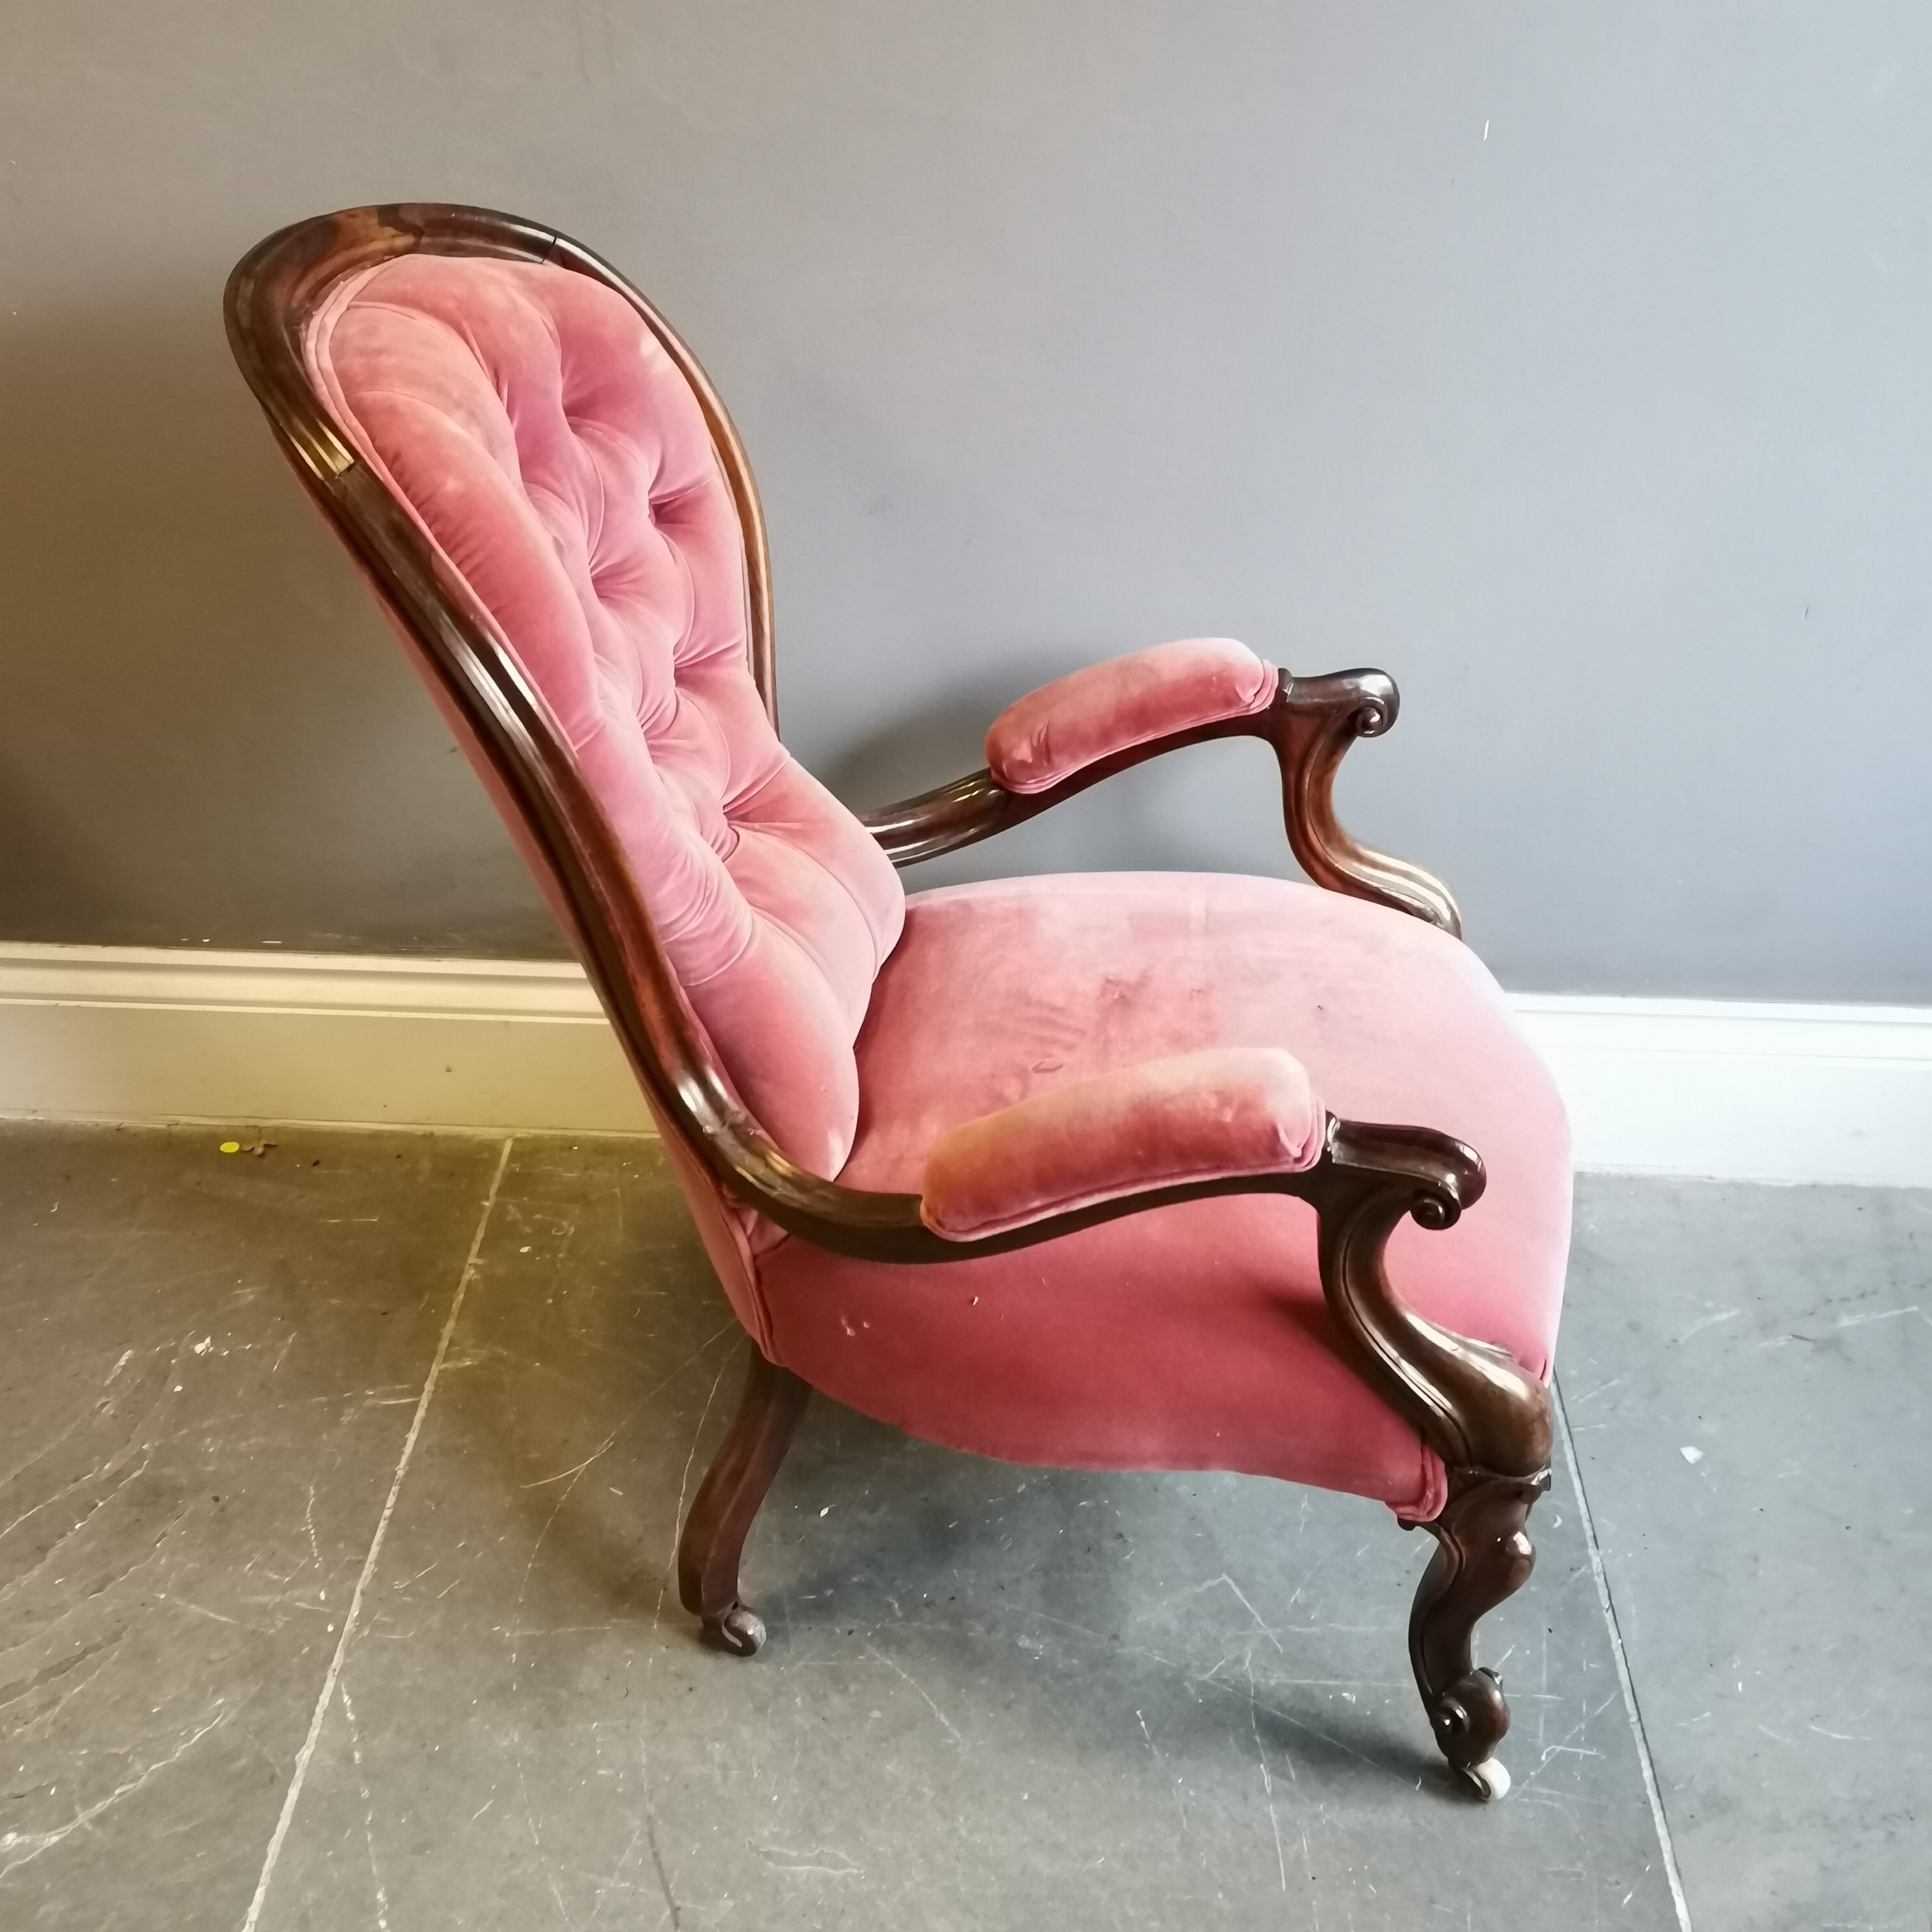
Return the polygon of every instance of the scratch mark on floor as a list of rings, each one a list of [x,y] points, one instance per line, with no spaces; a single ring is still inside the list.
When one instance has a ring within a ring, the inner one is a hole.
[[[1641,1771],[1680,1932],[1693,1932],[1674,1845],[1620,1629],[1604,1557],[1583,1483],[1560,1378],[1553,1379],[1551,1388],[1558,1433],[1568,1467],[1596,1591],[1610,1641],[1617,1678],[1636,1747]]]
[[[1258,1730],[1258,1709],[1254,1695],[1250,1653],[1247,1663],[1250,1723],[1277,1854],[1280,1888],[1284,1894],[1287,1890],[1284,1854],[1281,1834],[1278,1815],[1273,1791],[1273,1780],[1267,1763],[1266,1751]]]
[[[54,1830],[36,1833],[5,1832],[0,1838],[0,1879],[65,1841],[76,1832],[87,1827],[117,1802],[142,1790],[151,1780],[181,1760],[192,1747],[222,1722],[226,1714],[224,1707],[165,1757],[116,1787],[107,1797],[83,1809],[66,1825]]]
[[[281,1851],[302,1793],[327,1713],[335,1694],[349,1644],[359,1622],[362,1604],[375,1571],[406,1475],[445,1362],[510,1159],[515,1138],[509,1136],[502,1144],[498,1158],[381,1513],[343,1620],[342,1631],[290,1777],[290,1782],[240,1932],[256,1932]]]
[[[342,1701],[350,1737],[352,1757],[365,1808],[365,1833],[369,1869],[376,1893],[378,1932],[389,1932],[387,1894],[378,1866],[373,1826],[373,1801],[363,1764],[359,1730],[346,1682],[341,1686]]]
[[[1740,1308],[1733,1308],[1705,1316],[1692,1324],[1675,1338],[1679,1345],[1707,1328],[1733,1320],[1743,1312]]]
[[[869,1641],[864,1645],[867,1651],[908,1684],[927,1704],[943,1727],[955,1742],[963,1745],[964,1741],[957,1730],[917,1680],[892,1658],[886,1655]]]
[[[794,1851],[782,1848],[760,1846],[758,1853],[777,1869],[796,1873],[836,1876],[863,1876],[863,1869],[846,1855],[832,1848],[814,1846],[807,1850]],[[842,1861],[835,1865],[822,1862],[828,1858]]]
[[[1257,1626],[1274,1645],[1278,1654],[1284,1654],[1277,1633],[1261,1617],[1250,1601],[1230,1577],[1224,1573],[1218,1580],[1227,1586]]]

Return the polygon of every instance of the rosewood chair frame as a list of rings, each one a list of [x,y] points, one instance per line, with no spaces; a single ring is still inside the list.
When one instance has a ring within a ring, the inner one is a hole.
[[[1434,1325],[1405,1304],[1383,1267],[1386,1240],[1404,1218],[1446,1229],[1481,1195],[1484,1169],[1472,1149],[1427,1128],[1327,1121],[1323,1155],[1308,1170],[1157,1188],[975,1240],[947,1240],[924,1226],[917,1195],[855,1190],[794,1165],[733,1098],[663,952],[620,845],[540,698],[524,678],[491,616],[339,430],[306,373],[303,336],[318,304],[345,274],[412,250],[546,264],[593,278],[629,302],[687,379],[702,407],[744,531],[751,675],[776,723],[771,593],[764,522],[749,464],[723,405],[689,350],[640,292],[591,252],[556,231],[494,211],[438,204],[399,204],[348,210],[284,228],[249,252],[229,279],[224,308],[233,351],[298,479],[356,559],[408,641],[503,807],[523,828],[534,862],[663,1129],[733,1197],[801,1239],[846,1255],[897,1263],[938,1264],[1046,1243],[1101,1222],[1210,1196],[1269,1191],[1301,1198],[1317,1213],[1321,1277],[1327,1303],[1363,1376],[1440,1457],[1447,1473],[1447,1502],[1426,1527],[1437,1545],[1417,1595],[1409,1632],[1412,1666],[1440,1750],[1481,1797],[1500,1796],[1509,1781],[1494,1753],[1509,1720],[1497,1679],[1473,1662],[1476,1622],[1526,1580],[1534,1560],[1525,1522],[1548,1481],[1552,1434],[1548,1390],[1501,1350]],[[1290,848],[1315,884],[1383,904],[1460,936],[1455,901],[1427,872],[1359,845],[1337,822],[1332,797],[1335,770],[1351,743],[1386,732],[1397,716],[1396,688],[1379,671],[1301,678],[1284,673],[1267,709],[1135,746],[1024,797],[1003,790],[985,770],[862,819],[898,866],[963,847],[1032,817],[1124,768],[1185,745],[1239,736],[1265,739],[1278,758]],[[800,1378],[764,1359],[753,1344],[742,1404],[689,1511],[678,1552],[681,1597],[713,1645],[748,1655],[765,1633],[739,1594],[740,1552],[811,1393]]]

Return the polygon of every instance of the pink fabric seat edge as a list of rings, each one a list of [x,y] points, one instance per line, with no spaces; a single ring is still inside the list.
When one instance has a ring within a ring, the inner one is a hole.
[[[1230,638],[1198,638],[1148,647],[1083,668],[1022,696],[1000,714],[986,736],[985,755],[991,775],[1006,791],[1023,794],[1045,790],[1107,757],[1162,736],[1267,709],[1278,689],[1277,672],[1247,646]]]

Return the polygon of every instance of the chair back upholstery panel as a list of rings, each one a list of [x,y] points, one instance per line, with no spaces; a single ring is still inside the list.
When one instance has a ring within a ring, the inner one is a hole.
[[[317,309],[304,344],[310,376],[347,435],[458,572],[550,713],[619,840],[665,952],[728,1079],[767,1131],[800,1165],[830,1178],[844,1165],[856,1129],[859,1094],[852,1043],[866,1015],[876,971],[900,936],[904,900],[896,874],[869,833],[784,750],[751,677],[744,534],[696,396],[643,318],[619,294],[571,270],[526,263],[415,253],[346,276]]]

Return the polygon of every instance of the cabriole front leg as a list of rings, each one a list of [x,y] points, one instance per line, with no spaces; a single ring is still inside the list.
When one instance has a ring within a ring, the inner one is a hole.
[[[1422,1526],[1436,1539],[1437,1548],[1419,1587],[1410,1617],[1410,1648],[1414,1674],[1437,1743],[1451,1765],[1485,1801],[1505,1795],[1511,1780],[1495,1753],[1509,1726],[1509,1713],[1497,1674],[1475,1662],[1474,1636],[1478,1620],[1529,1580],[1535,1555],[1525,1526],[1530,1509],[1549,1485],[1547,1473],[1526,1480],[1462,1469],[1451,1473],[1448,1498],[1439,1516]]]
[[[1482,1194],[1484,1172],[1472,1149],[1430,1130],[1330,1121],[1325,1159],[1306,1175],[1301,1191],[1318,1208],[1322,1282],[1329,1308],[1353,1342],[1369,1380],[1439,1455],[1448,1472],[1447,1500],[1436,1519],[1424,1524],[1438,1546],[1420,1587],[1410,1624],[1412,1662],[1433,1733],[1447,1761],[1487,1800],[1502,1796],[1509,1781],[1495,1753],[1509,1724],[1498,1679],[1475,1663],[1473,1637],[1479,1618],[1527,1581],[1534,1561],[1525,1525],[1532,1504],[1548,1487],[1553,1429],[1548,1389],[1499,1348],[1444,1329],[1417,1313],[1395,1292],[1385,1270],[1386,1246],[1392,1231],[1410,1215],[1424,1227],[1445,1230]]]

